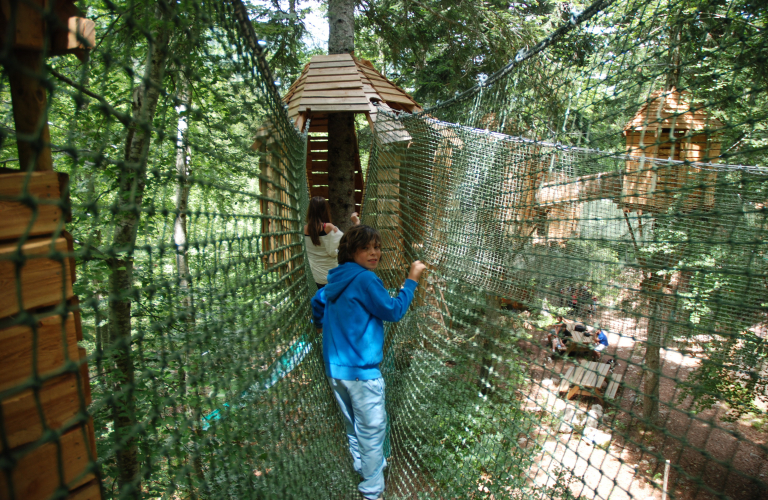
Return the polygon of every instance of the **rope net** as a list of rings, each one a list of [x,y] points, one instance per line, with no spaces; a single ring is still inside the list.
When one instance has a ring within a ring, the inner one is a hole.
[[[388,420],[387,498],[660,498],[762,498],[768,493],[766,436],[768,295],[765,56],[768,46],[765,6],[746,0],[596,2],[579,13],[564,12],[560,27],[475,88],[417,115],[377,112],[361,217],[383,235],[382,280],[395,294],[415,258],[429,265],[407,317],[387,326],[384,362]],[[306,170],[307,136],[290,123],[246,11],[240,2],[84,2],[96,39],[83,62],[43,49],[43,63],[35,68],[19,48],[4,44],[2,155],[0,245],[0,498],[359,498],[343,426],[324,373],[320,339],[312,326],[309,302],[316,288],[304,254],[302,228],[308,197]],[[20,75],[43,88],[45,116],[24,132],[16,116]],[[2,15],[14,25],[29,8],[53,27],[58,21],[51,7],[31,1],[12,2]],[[48,149],[57,175],[38,168]],[[609,347],[595,352],[600,329]]]

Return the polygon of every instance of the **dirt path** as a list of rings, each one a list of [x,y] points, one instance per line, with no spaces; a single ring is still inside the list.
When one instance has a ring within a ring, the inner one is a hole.
[[[543,425],[536,439],[542,448],[530,478],[542,487],[551,486],[558,467],[573,471],[570,488],[574,495],[615,500],[661,498],[661,479],[665,459],[671,462],[668,486],[669,498],[686,500],[723,498],[722,493],[735,500],[763,500],[768,498],[768,433],[753,428],[747,420],[730,423],[720,420],[728,410],[720,405],[696,415],[689,414],[690,397],[679,403],[681,385],[700,363],[694,355],[687,355],[675,350],[662,350],[662,375],[660,385],[660,423],[657,429],[644,429],[642,423],[642,373],[644,353],[644,326],[613,316],[604,315],[600,320],[609,337],[610,348],[602,360],[612,357],[617,361],[614,372],[623,374],[625,387],[618,393],[615,405],[607,409],[600,428],[614,436],[607,451],[584,442],[580,433],[558,434],[559,422]],[[529,397],[544,408],[548,393],[541,383],[547,378],[559,383],[559,374],[578,359],[552,359],[542,341],[545,335],[540,331],[525,347],[531,354],[532,362],[530,369],[531,388]],[[586,412],[595,401],[590,397],[573,403]],[[551,419],[544,413],[544,422]]]

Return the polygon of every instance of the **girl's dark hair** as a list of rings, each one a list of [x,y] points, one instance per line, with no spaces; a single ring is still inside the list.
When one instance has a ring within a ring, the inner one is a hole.
[[[340,265],[348,262],[354,262],[354,256],[358,249],[363,248],[373,241],[376,244],[381,244],[381,237],[378,231],[370,226],[362,225],[357,225],[349,229],[341,238],[338,249],[338,262]]]
[[[330,207],[325,198],[320,196],[311,198],[307,212],[307,233],[316,247],[320,245],[319,235],[324,223],[331,223]]]

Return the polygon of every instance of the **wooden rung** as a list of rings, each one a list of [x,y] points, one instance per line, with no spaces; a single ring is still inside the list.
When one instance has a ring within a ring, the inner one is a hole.
[[[62,222],[63,214],[61,208],[53,204],[61,201],[60,178],[64,183],[67,176],[50,171],[41,172],[0,174],[0,240],[17,238],[25,234],[33,236],[53,233]],[[34,210],[20,201],[13,201],[22,196],[30,196],[38,205]],[[33,223],[32,218],[36,211],[37,215]]]
[[[10,473],[12,477],[16,498],[27,500],[44,500],[53,496],[60,483],[58,446],[54,443],[46,443],[21,457],[15,464]],[[90,445],[84,437],[82,428],[75,428],[63,435],[59,440],[61,452],[61,463],[63,471],[63,479],[68,489],[73,490],[95,479],[93,473],[83,474],[90,460],[96,457],[89,457]],[[3,494],[3,499],[8,491],[6,473],[0,475],[0,490]],[[88,424],[86,434],[93,438],[92,426]]]
[[[64,323],[60,316],[50,316],[39,321],[37,325],[37,370],[39,375],[44,375],[62,367],[65,361],[65,351],[70,360],[78,361],[79,357],[74,316],[71,312]],[[32,376],[32,366],[33,332],[29,326],[17,325],[0,330],[0,382],[0,391],[13,387],[26,380]],[[63,331],[66,336],[66,350],[62,342]]]

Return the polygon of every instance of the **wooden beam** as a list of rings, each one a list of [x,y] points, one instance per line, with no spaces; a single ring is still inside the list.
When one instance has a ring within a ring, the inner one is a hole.
[[[22,170],[52,171],[52,158],[50,148],[50,136],[47,118],[47,91],[43,84],[43,59],[42,52],[35,50],[13,50],[11,61],[4,65],[9,78],[20,166]]]

